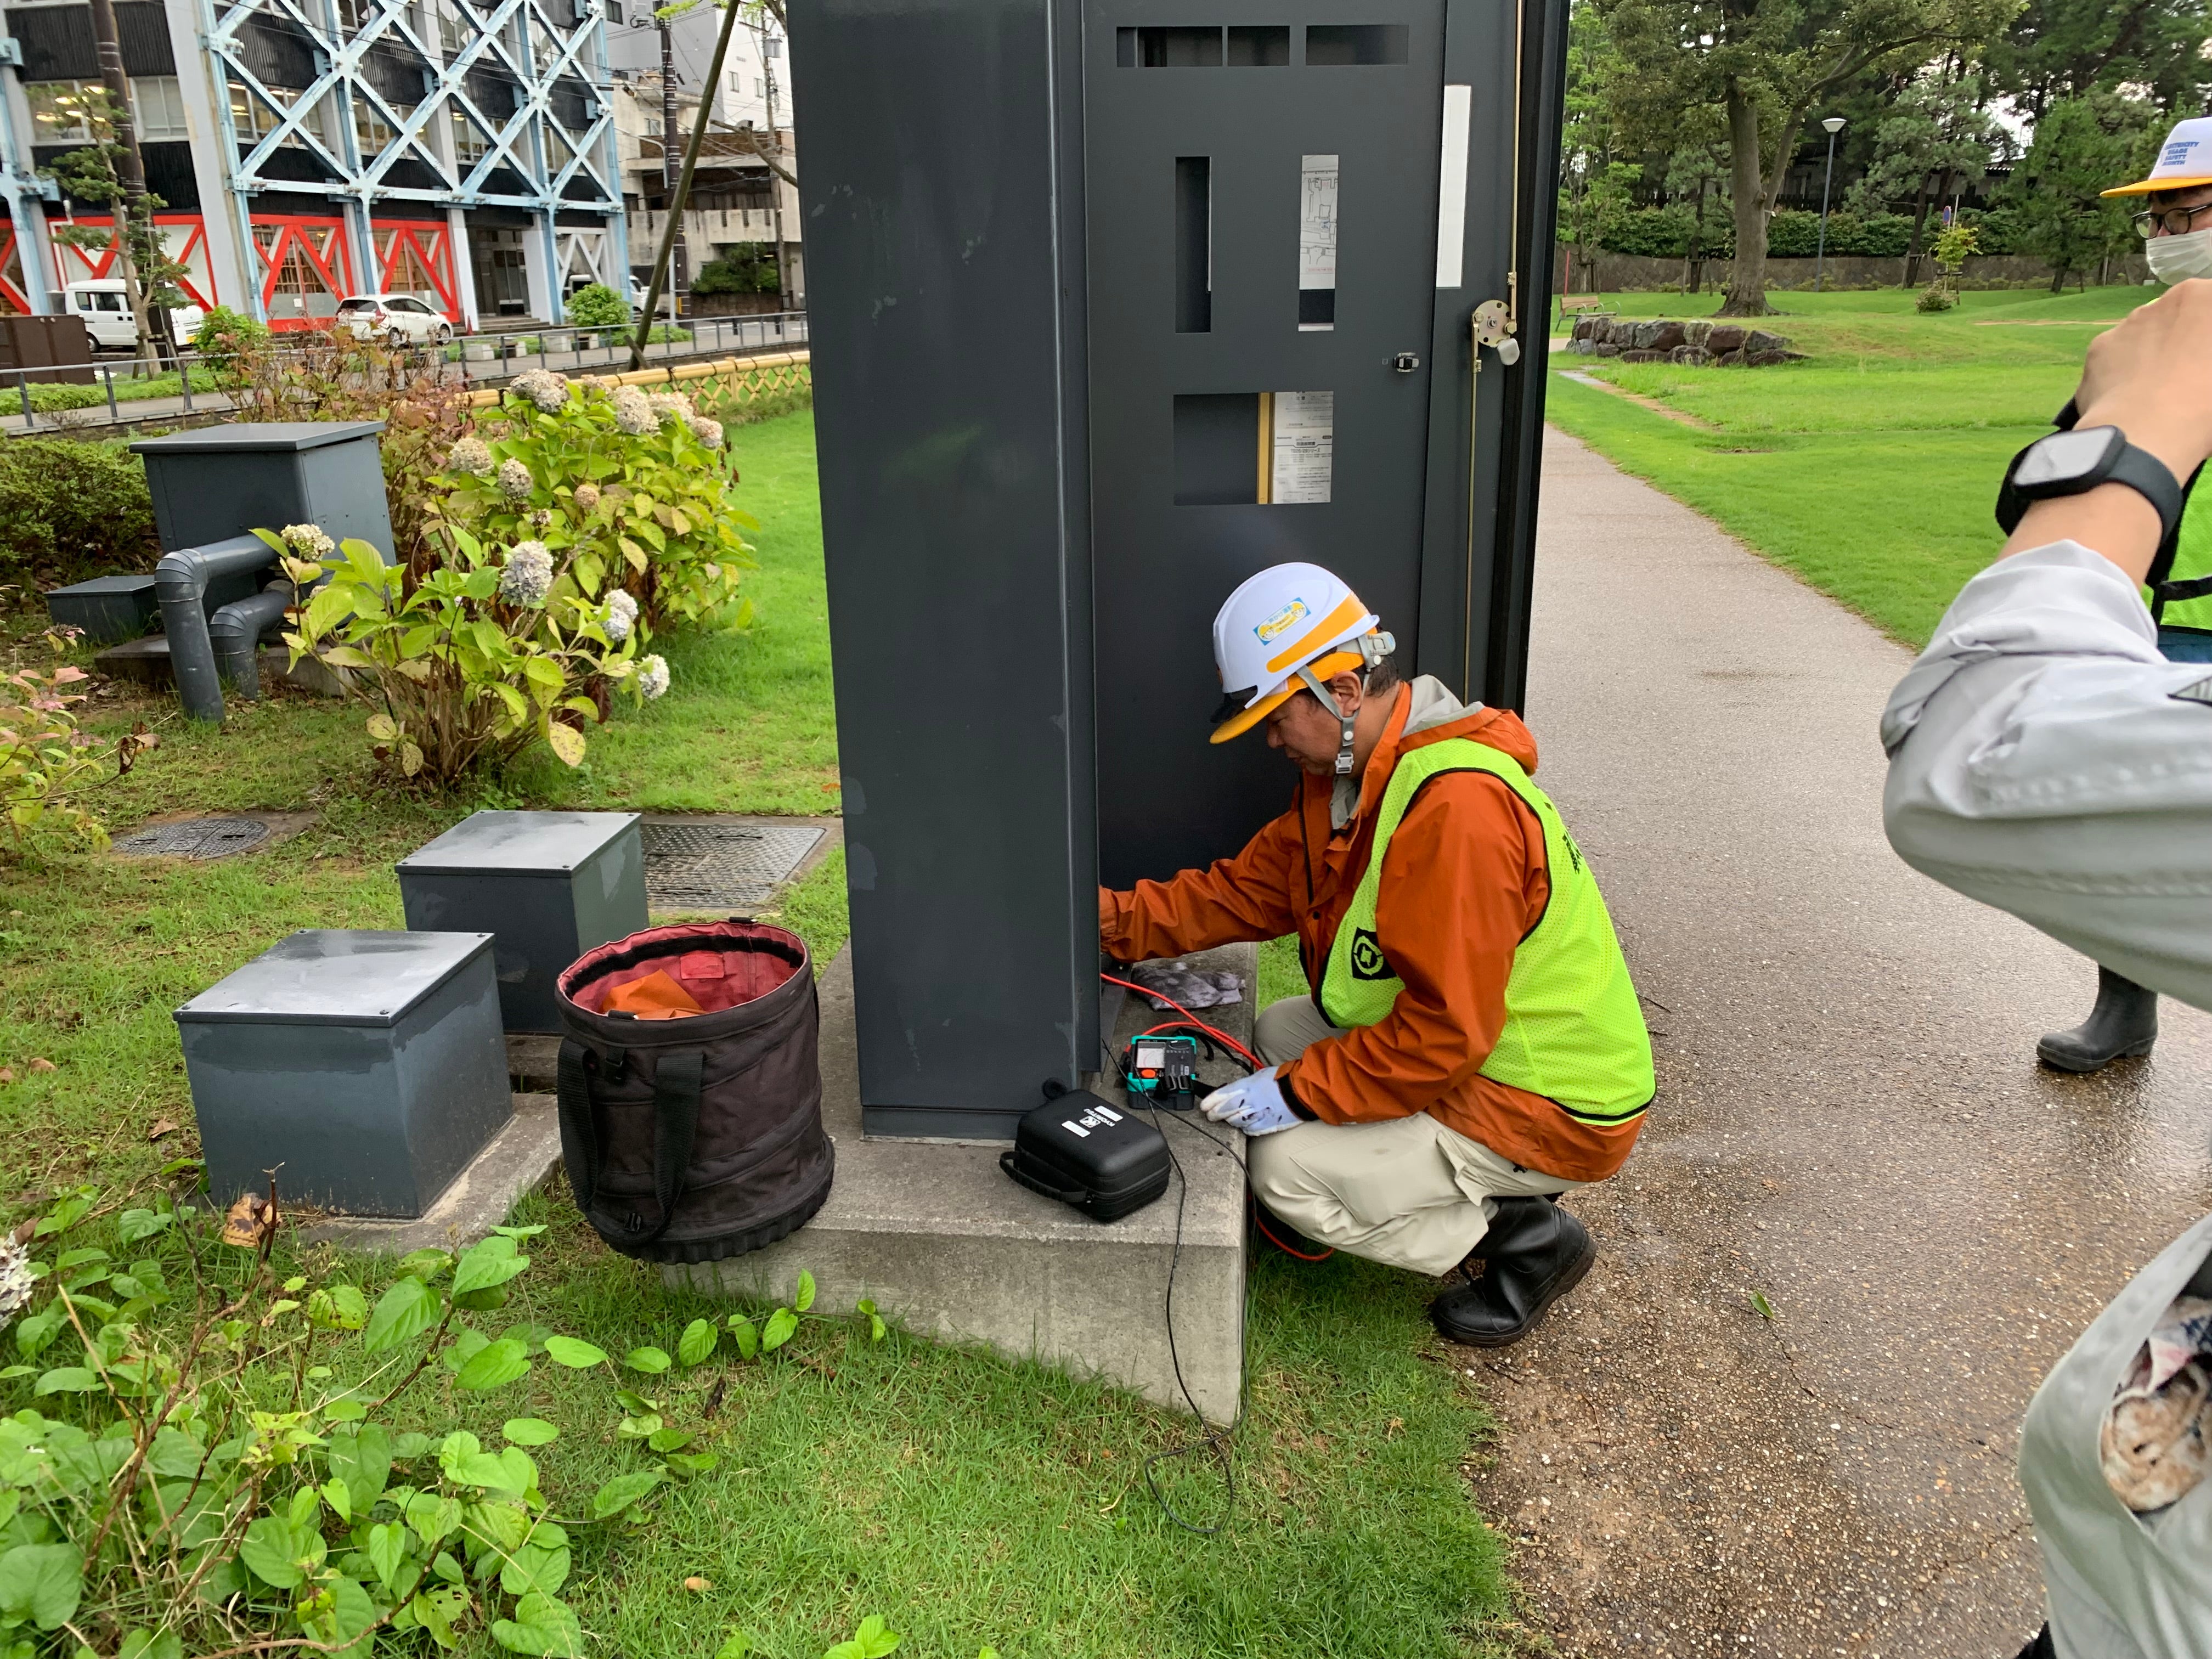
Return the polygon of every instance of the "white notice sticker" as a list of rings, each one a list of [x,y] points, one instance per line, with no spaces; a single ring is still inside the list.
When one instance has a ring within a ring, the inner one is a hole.
[[[1071,1120],[1064,1120],[1062,1127],[1080,1138],[1089,1138],[1090,1131]]]
[[[1299,232],[1298,288],[1303,291],[1335,289],[1338,237],[1339,157],[1334,155],[1302,156]],[[1301,322],[1302,332],[1328,329],[1334,325],[1326,321]]]
[[[1117,1123],[1121,1121],[1121,1115],[1109,1107],[1102,1105],[1095,1109],[1094,1115],[1103,1119],[1110,1123]]]
[[[1273,422],[1270,500],[1275,504],[1325,503],[1330,501],[1333,465],[1333,391],[1274,392],[1273,398]]]

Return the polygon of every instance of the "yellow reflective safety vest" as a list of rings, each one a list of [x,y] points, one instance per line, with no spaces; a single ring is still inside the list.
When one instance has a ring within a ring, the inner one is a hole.
[[[1654,1061],[1638,1000],[1598,886],[1552,802],[1510,755],[1467,738],[1451,738],[1424,745],[1400,757],[1382,798],[1368,866],[1333,941],[1320,989],[1322,1011],[1338,1027],[1371,1025],[1389,1015],[1403,985],[1388,962],[1388,942],[1377,936],[1376,908],[1382,872],[1394,833],[1423,785],[1449,770],[1481,770],[1498,778],[1520,798],[1542,825],[1550,892],[1543,916],[1516,947],[1505,991],[1506,1016],[1498,1042],[1479,1071],[1496,1082],[1550,1099],[1579,1122],[1608,1127],[1630,1121],[1646,1111],[1655,1092]]]
[[[2182,583],[2212,577],[2212,479],[2202,480],[2203,492],[2191,490],[2179,530],[2175,560],[2166,580]],[[2212,633],[2212,592],[2196,599],[2172,599],[2153,609],[2160,625]]]

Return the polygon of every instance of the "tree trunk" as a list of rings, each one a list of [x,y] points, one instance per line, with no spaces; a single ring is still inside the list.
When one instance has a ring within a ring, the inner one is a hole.
[[[93,0],[90,7],[99,65],[109,106],[112,142],[117,148],[115,169],[121,189],[120,199],[114,203],[115,252],[137,334],[138,362],[150,368],[160,357],[168,356],[167,313],[161,308],[158,322],[149,318],[149,296],[140,278],[131,231],[142,224],[151,229],[143,162],[112,0]]]
[[[1758,107],[1748,94],[1731,80],[1724,97],[1730,148],[1730,171],[1735,250],[1729,281],[1717,316],[1748,317],[1771,314],[1764,295],[1766,232],[1766,191],[1761,167]]]
[[[1917,198],[1913,225],[1905,264],[1905,287],[1917,286],[1923,249],[1924,226],[1930,203],[1930,187],[1933,182],[1933,174],[1924,173]]]

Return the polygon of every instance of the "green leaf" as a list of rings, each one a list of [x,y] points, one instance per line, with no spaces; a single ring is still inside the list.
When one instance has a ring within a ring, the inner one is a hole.
[[[719,1454],[711,1451],[696,1454],[675,1453],[667,1455],[665,1461],[672,1468],[687,1475],[706,1473],[718,1466],[720,1460]]]
[[[603,1485],[594,1495],[592,1510],[594,1519],[604,1519],[629,1508],[659,1484],[662,1477],[658,1468],[629,1472]]]
[[[557,1595],[571,1571],[571,1553],[565,1544],[551,1545],[532,1540],[514,1551],[502,1566],[500,1576],[501,1586],[507,1594],[520,1595],[535,1592],[550,1596]]]
[[[672,1363],[670,1356],[663,1350],[652,1346],[644,1346],[631,1351],[624,1356],[623,1365],[632,1370],[649,1374],[659,1374],[669,1370]]]
[[[465,1431],[456,1431],[445,1437],[439,1445],[438,1456],[441,1472],[448,1478],[453,1478],[464,1460],[482,1451],[482,1442],[473,1434]]]
[[[799,1273],[793,1305],[797,1311],[802,1313],[808,1311],[813,1304],[816,1295],[816,1283],[810,1271],[803,1269]]]
[[[171,1212],[137,1208],[124,1211],[118,1218],[118,1233],[124,1243],[137,1243],[157,1234],[170,1225],[173,1218]]]
[[[398,1264],[398,1272],[428,1284],[434,1284],[453,1264],[453,1257],[445,1250],[433,1248],[416,1250],[402,1257]]]
[[[732,1632],[717,1651],[714,1659],[750,1659],[755,1650],[755,1641],[749,1633],[740,1630]]]
[[[420,1278],[406,1277],[395,1281],[379,1301],[368,1322],[362,1344],[372,1353],[386,1351],[429,1329],[441,1318],[441,1299]]]
[[[685,1328],[679,1340],[677,1356],[686,1367],[700,1364],[713,1354],[719,1333],[714,1323],[704,1318],[695,1318]]]
[[[624,1418],[618,1425],[616,1431],[618,1437],[629,1439],[644,1439],[659,1431],[665,1425],[663,1419],[658,1413],[648,1413]]]
[[[131,1632],[124,1637],[118,1651],[118,1659],[182,1659],[183,1651],[181,1638],[175,1631],[155,1632],[142,1628]]]
[[[886,1629],[884,1621],[880,1616],[872,1615],[864,1620],[851,1640],[839,1644],[827,1651],[823,1659],[882,1659],[896,1650],[902,1639],[899,1635]]]
[[[40,1396],[56,1393],[88,1393],[99,1391],[102,1386],[97,1375],[91,1369],[82,1367],[64,1367],[49,1370],[40,1376],[33,1389],[34,1395]]]
[[[456,1386],[472,1390],[483,1390],[505,1385],[526,1374],[531,1368],[525,1346],[508,1338],[488,1344],[465,1364],[455,1378]]]
[[[531,1258],[519,1254],[515,1240],[495,1233],[477,1243],[463,1255],[456,1268],[453,1288],[455,1296],[505,1284],[527,1268]]]
[[[763,1333],[762,1346],[763,1352],[771,1352],[787,1342],[798,1328],[798,1317],[789,1308],[779,1307],[769,1317]]]
[[[528,1486],[526,1472],[515,1470],[501,1455],[477,1451],[461,1459],[448,1476],[459,1484],[520,1494]]]
[[[879,1342],[884,1340],[887,1331],[885,1322],[879,1315],[872,1313],[869,1316],[871,1328],[871,1342]]]
[[[1750,1298],[1752,1308],[1761,1318],[1771,1322],[1775,1316],[1775,1312],[1771,1304],[1760,1291],[1753,1290]]]
[[[40,1313],[24,1317],[16,1325],[16,1341],[19,1351],[26,1359],[35,1359],[58,1334],[66,1315],[57,1301]]]
[[[759,1352],[759,1335],[750,1320],[741,1316],[730,1316],[728,1323],[741,1357],[747,1361],[754,1358]]]
[[[525,1446],[538,1446],[550,1443],[558,1438],[560,1430],[553,1424],[542,1419],[520,1418],[507,1420],[502,1426],[502,1436],[511,1443]]]
[[[258,1578],[277,1589],[294,1589],[302,1583],[305,1576],[297,1562],[294,1530],[288,1520],[275,1515],[264,1515],[248,1526],[239,1547],[239,1557]]]
[[[491,1627],[495,1641],[509,1651],[554,1659],[582,1659],[582,1632],[574,1614],[566,1605],[538,1592],[524,1596],[516,1605],[513,1619],[496,1620]]]
[[[367,1417],[367,1407],[360,1401],[349,1399],[340,1399],[329,1401],[321,1409],[325,1420],[333,1423],[360,1422]]]
[[[418,1493],[408,1501],[405,1514],[408,1525],[428,1549],[458,1529],[462,1521],[462,1505],[452,1496],[432,1493]]]
[[[356,1580],[341,1576],[329,1585],[333,1601],[331,1617],[339,1643],[350,1644],[376,1623],[379,1616],[376,1607],[366,1591]]]
[[[444,1352],[442,1361],[447,1370],[457,1374],[475,1356],[490,1345],[490,1340],[480,1332],[464,1326]]]
[[[319,1490],[323,1499],[342,1522],[349,1522],[352,1518],[353,1509],[349,1492],[344,1481],[333,1476]]]
[[[664,1453],[678,1451],[696,1437],[691,1431],[671,1428],[663,1428],[652,1432],[647,1437],[647,1444],[653,1451]]]
[[[76,1615],[82,1595],[84,1558],[74,1544],[20,1545],[0,1554],[0,1622],[11,1626],[28,1622],[45,1631],[56,1630]]]
[[[584,1369],[608,1363],[609,1356],[605,1351],[589,1343],[568,1336],[554,1336],[546,1339],[545,1348],[548,1358],[560,1364],[571,1369]]]
[[[368,1425],[355,1433],[333,1434],[326,1455],[331,1476],[345,1484],[352,1514],[367,1516],[386,1486],[393,1456],[389,1432],[380,1425]]]
[[[400,1523],[388,1522],[373,1525],[368,1533],[367,1553],[380,1582],[388,1588],[392,1586],[410,1553],[406,1528]]]
[[[369,1312],[365,1295],[358,1286],[341,1284],[315,1290],[309,1295],[307,1308],[311,1322],[324,1329],[361,1330],[366,1324]]]

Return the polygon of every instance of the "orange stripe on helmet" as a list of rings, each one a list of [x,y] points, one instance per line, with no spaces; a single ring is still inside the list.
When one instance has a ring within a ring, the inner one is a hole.
[[[1347,594],[1344,600],[1318,624],[1283,653],[1267,660],[1267,669],[1271,673],[1297,663],[1304,658],[1326,647],[1339,633],[1356,621],[1365,611],[1356,594]]]

